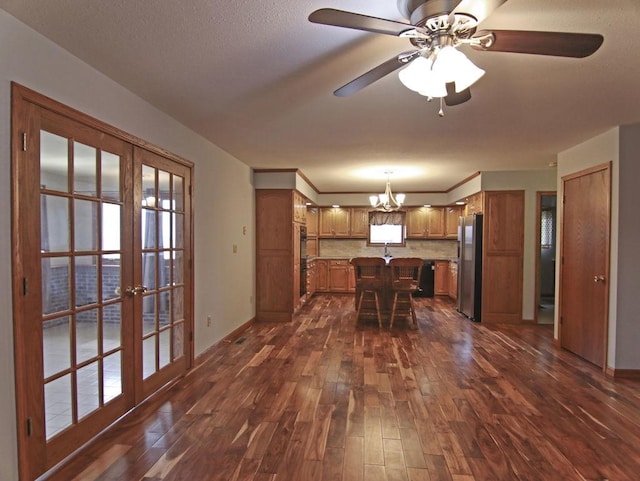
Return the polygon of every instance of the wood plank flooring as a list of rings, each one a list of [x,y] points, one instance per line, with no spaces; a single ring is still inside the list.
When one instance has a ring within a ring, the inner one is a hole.
[[[215,347],[206,361],[169,390],[128,417],[48,477],[46,481],[178,481],[544,481],[636,481],[640,479],[640,382],[606,378],[596,367],[553,345],[551,325],[490,326],[475,324],[458,314],[448,299],[417,299],[419,330],[408,329],[408,320],[399,320],[392,330],[378,330],[376,319],[356,324],[352,296],[318,295],[289,324],[255,324],[236,341]]]

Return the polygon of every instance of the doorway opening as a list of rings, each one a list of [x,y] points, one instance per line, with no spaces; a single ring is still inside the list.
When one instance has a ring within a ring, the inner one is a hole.
[[[556,192],[537,192],[537,217],[536,267],[536,304],[535,317],[538,324],[553,324],[555,315],[556,241],[557,197]]]

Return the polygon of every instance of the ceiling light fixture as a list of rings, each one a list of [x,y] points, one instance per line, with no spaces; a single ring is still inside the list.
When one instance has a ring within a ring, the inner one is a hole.
[[[369,198],[372,208],[388,212],[397,210],[401,207],[405,200],[405,194],[399,193],[394,196],[391,190],[390,182],[390,178],[393,173],[392,171],[385,171],[387,178],[385,192],[377,195],[371,195]]]
[[[447,84],[453,83],[455,87],[455,92],[460,93],[467,89],[481,78],[486,73],[470,61],[464,54],[451,45],[449,45],[433,50],[429,50],[411,62],[399,72],[399,79],[407,88],[429,98],[442,98],[448,95]]]

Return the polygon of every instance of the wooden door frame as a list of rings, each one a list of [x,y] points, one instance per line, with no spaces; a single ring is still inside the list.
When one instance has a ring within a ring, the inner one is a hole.
[[[560,245],[556,247],[559,251],[559,258],[562,260],[564,256],[564,248],[565,194],[565,182],[601,171],[606,171],[609,179],[609,194],[607,199],[608,207],[608,220],[609,228],[607,232],[607,237],[605,251],[605,257],[606,261],[605,270],[605,275],[608,287],[606,294],[604,310],[605,314],[603,340],[604,344],[602,366],[603,373],[607,372],[609,320],[610,287],[610,266],[611,220],[612,192],[611,194],[612,180],[611,176],[612,170],[612,162],[611,161],[579,171],[561,177],[562,221],[558,227],[560,230]],[[562,316],[563,285],[562,282],[564,275],[564,262],[561,261],[557,283],[558,283],[558,297],[557,301],[558,311],[557,318],[561,320]],[[562,347],[562,327],[558,325],[557,333],[558,333],[557,345]]]
[[[541,255],[540,251],[541,237],[541,225],[542,203],[542,197],[553,195],[557,197],[557,191],[536,191],[536,243],[535,266],[535,278],[534,317],[533,321],[537,324],[540,299],[540,261]],[[556,214],[556,230],[557,228],[557,212]],[[557,284],[556,280],[553,284]],[[556,203],[556,210],[557,208],[557,201]]]
[[[11,81],[11,209],[12,221],[11,236],[12,258],[12,292],[14,343],[14,373],[16,404],[17,443],[19,476],[21,480],[32,480],[41,475],[45,464],[44,435],[37,437],[31,436],[31,418],[34,412],[33,401],[28,394],[33,388],[26,373],[33,369],[41,369],[42,365],[34,366],[21,339],[27,339],[36,345],[42,345],[42,332],[31,333],[22,325],[26,314],[24,294],[26,288],[24,279],[33,278],[32,272],[25,272],[28,263],[23,262],[26,250],[40,249],[39,222],[34,222],[28,206],[22,204],[21,193],[30,186],[20,185],[21,172],[27,167],[23,160],[25,156],[25,145],[36,145],[35,126],[30,124],[33,118],[32,112],[33,108],[40,108],[116,138],[132,145],[141,147],[184,166],[190,170],[191,184],[186,186],[191,217],[188,249],[190,257],[185,259],[185,282],[189,281],[189,289],[185,289],[185,307],[190,317],[184,321],[188,330],[183,341],[187,343],[187,371],[193,367],[194,361],[193,317],[194,295],[194,247],[193,163],[101,121],[21,85]],[[39,440],[38,446],[33,444]]]

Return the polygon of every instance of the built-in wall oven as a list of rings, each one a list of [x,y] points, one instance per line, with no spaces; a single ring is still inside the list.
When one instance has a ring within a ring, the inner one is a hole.
[[[307,291],[307,251],[306,247],[307,239],[307,229],[305,226],[301,226],[300,229],[300,297],[305,295]]]

